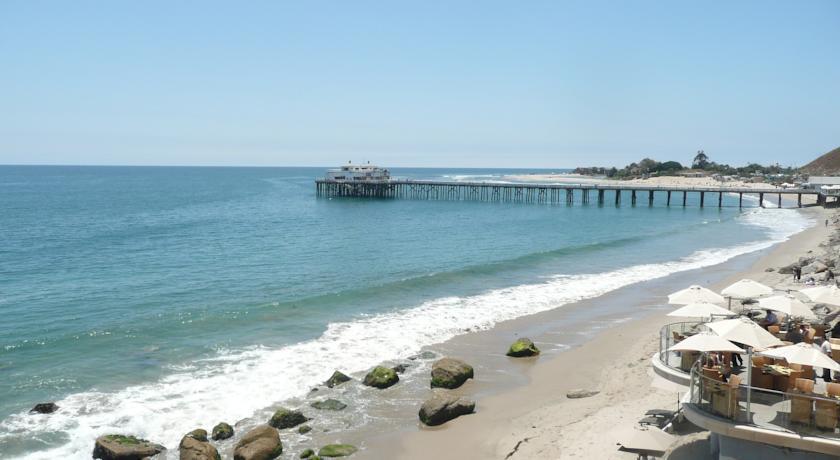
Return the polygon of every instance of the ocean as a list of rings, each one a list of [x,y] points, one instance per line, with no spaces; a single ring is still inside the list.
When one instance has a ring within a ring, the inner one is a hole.
[[[654,206],[632,206],[563,205],[315,197],[314,179],[324,174],[323,168],[264,168],[1,166],[0,171],[0,399],[0,458],[89,458],[96,435],[115,432],[134,434],[165,444],[176,455],[179,437],[200,425],[208,429],[218,421],[253,420],[275,405],[301,397],[337,369],[357,375],[382,362],[402,359],[454,336],[488,328],[499,322],[557,308],[642,281],[709,266],[771,246],[806,228],[811,222],[796,209],[666,207],[659,196]],[[506,175],[557,170],[394,169],[393,175],[422,179],[506,181]],[[51,415],[29,415],[29,408],[44,401],[56,401],[61,410]],[[737,197],[726,196],[723,203],[737,206]]]

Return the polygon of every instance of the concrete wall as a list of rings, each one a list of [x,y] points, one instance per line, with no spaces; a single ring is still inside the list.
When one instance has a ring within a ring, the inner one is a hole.
[[[710,442],[711,450],[710,454],[712,459],[725,460],[827,460],[836,459],[837,457],[818,453],[798,451],[719,435],[715,433],[711,433]]]

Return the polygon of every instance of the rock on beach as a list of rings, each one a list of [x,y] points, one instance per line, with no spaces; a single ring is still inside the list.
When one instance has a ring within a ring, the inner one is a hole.
[[[473,413],[475,408],[475,402],[455,395],[444,393],[438,393],[423,403],[418,414],[420,421],[426,425],[431,426],[436,426],[447,422],[460,416]]]
[[[474,368],[461,360],[450,358],[442,358],[434,363],[431,372],[431,387],[445,388],[452,389],[460,387],[468,379],[474,378]]]
[[[157,455],[166,449],[162,446],[151,442],[147,440],[125,435],[112,434],[102,436],[96,439],[95,445],[92,456],[94,459],[109,460],[140,460]]]
[[[234,460],[273,460],[282,454],[283,447],[277,430],[267,425],[261,425],[246,433],[236,445],[234,451]]]

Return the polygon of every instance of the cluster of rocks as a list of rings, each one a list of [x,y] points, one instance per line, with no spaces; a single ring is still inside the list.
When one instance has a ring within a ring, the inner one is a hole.
[[[445,357],[433,362],[430,384],[434,394],[421,405],[418,415],[421,422],[429,426],[438,426],[463,415],[475,413],[475,402],[452,392],[474,378],[474,367],[458,359]],[[299,410],[280,407],[274,412],[266,424],[257,426],[244,434],[235,445],[233,451],[233,460],[272,460],[283,454],[283,445],[280,438],[280,430],[297,429],[298,433],[305,434],[313,429],[305,423],[312,420]],[[144,439],[118,434],[110,434],[97,438],[93,452],[93,459],[110,460],[139,460],[153,457],[165,451],[163,446]],[[224,422],[216,425],[212,430],[209,439],[206,429],[197,429],[185,435],[179,445],[179,457],[184,460],[220,460],[219,451],[211,441],[221,441],[234,437],[234,427]],[[365,375],[361,383],[372,388],[386,389],[399,382],[399,374],[404,373],[411,364],[402,364],[392,367],[376,366]],[[309,447],[299,454],[299,458],[313,460],[349,456],[357,451],[357,447],[347,444],[331,444],[321,447],[317,452]],[[518,358],[537,356],[541,351],[528,339],[522,338],[513,343],[509,348],[507,356]],[[332,397],[311,402],[309,406],[317,410],[340,411],[348,405]],[[329,388],[334,388],[353,379],[337,370],[323,384]],[[48,414],[59,408],[53,403],[43,403],[33,407],[32,412]],[[435,355],[430,352],[424,352],[419,355],[410,357],[411,362],[418,359],[435,359]]]

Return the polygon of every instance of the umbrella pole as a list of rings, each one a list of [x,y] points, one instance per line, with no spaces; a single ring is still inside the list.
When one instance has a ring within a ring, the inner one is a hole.
[[[728,308],[731,312],[731,303],[732,297],[730,297],[732,296],[728,297]]]
[[[747,349],[748,353],[748,359],[747,382],[747,394],[746,403],[747,419],[747,423],[751,423],[751,391],[752,363],[752,359],[753,347],[749,346]]]

